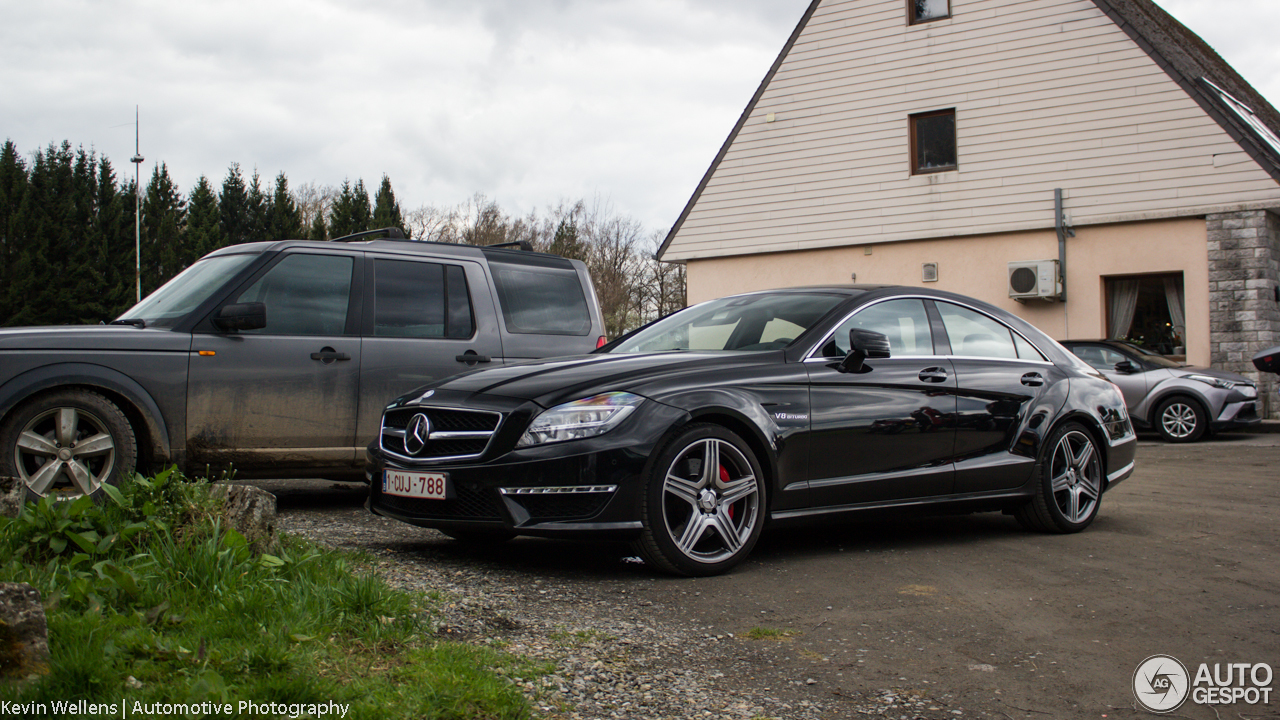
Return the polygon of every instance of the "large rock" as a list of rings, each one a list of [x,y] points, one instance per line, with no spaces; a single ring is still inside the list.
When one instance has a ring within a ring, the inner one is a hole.
[[[256,487],[244,485],[218,483],[211,486],[211,495],[225,503],[224,513],[230,525],[251,542],[255,549],[262,551],[273,547],[275,542],[275,523],[277,512],[276,499],[274,495]]]
[[[46,618],[39,591],[24,583],[0,583],[0,678],[8,680],[23,680],[48,673],[50,660]]]
[[[25,503],[25,485],[19,478],[0,476],[0,516],[7,517],[17,517]]]

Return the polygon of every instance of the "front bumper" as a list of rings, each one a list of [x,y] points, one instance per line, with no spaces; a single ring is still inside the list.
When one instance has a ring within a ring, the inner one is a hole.
[[[1254,398],[1242,401],[1225,403],[1218,417],[1211,422],[1211,426],[1214,431],[1225,430],[1257,424],[1261,422],[1261,418],[1257,412],[1257,402]]]
[[[370,497],[367,506],[371,512],[422,527],[467,530],[501,530],[523,535],[550,537],[604,537],[629,540],[642,529],[640,511],[649,460],[667,429],[684,421],[686,413],[651,401],[619,427],[603,436],[495,453],[496,457],[463,463],[409,465],[387,455],[376,443],[369,448]],[[436,500],[403,497],[384,492],[384,472],[387,468],[447,474],[451,492],[450,499]]]

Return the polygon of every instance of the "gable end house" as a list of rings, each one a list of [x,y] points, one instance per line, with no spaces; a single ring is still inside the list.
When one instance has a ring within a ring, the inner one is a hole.
[[[1125,337],[1196,364],[1235,370],[1260,380],[1265,413],[1280,418],[1272,376],[1258,377],[1248,360],[1257,351],[1280,343],[1280,143],[1280,114],[1201,39],[1149,0],[813,0],[658,251],[661,260],[685,263],[691,302],[743,290],[839,282],[925,284],[978,297],[1020,314],[1057,338]],[[1009,284],[1018,264],[1059,271],[1062,284],[1040,283],[1029,297]]]

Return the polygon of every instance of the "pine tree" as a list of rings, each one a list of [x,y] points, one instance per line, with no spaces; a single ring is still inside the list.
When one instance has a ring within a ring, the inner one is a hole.
[[[270,211],[270,197],[263,191],[259,174],[255,168],[248,189],[249,225],[249,242],[255,242],[264,240],[275,239],[268,235],[268,218]]]
[[[218,248],[224,245],[219,219],[219,200],[208,178],[202,175],[190,195],[187,204],[188,212],[184,246],[186,251],[185,262],[189,264]]]
[[[99,162],[97,179],[95,216],[90,235],[90,243],[102,270],[103,320],[117,317],[137,301],[134,283],[135,231],[133,223],[134,198],[132,194],[132,183],[125,189],[118,188],[115,173],[108,159],[104,157]]]
[[[183,260],[186,254],[182,246],[182,234],[186,221],[186,205],[184,199],[168,173],[166,164],[162,163],[155,168],[142,205],[142,292],[144,297],[185,268]]]
[[[408,234],[399,203],[397,202],[388,176],[383,175],[380,187],[376,195],[375,204],[372,215],[372,225],[370,229],[396,227],[408,238]]]
[[[221,240],[224,246],[248,242],[253,239],[251,231],[252,215],[249,200],[248,190],[238,164],[233,162],[222,185],[219,201],[219,221]]]
[[[331,237],[339,237],[365,231],[371,229],[372,215],[369,197],[362,180],[358,180],[354,188],[348,181],[344,181],[338,197],[334,200],[328,224],[328,231]]]
[[[317,213],[308,231],[307,238],[314,241],[325,241],[330,240],[323,213]]]
[[[276,179],[274,192],[271,199],[264,238],[268,240],[295,239],[305,238],[306,230],[303,224],[302,214],[289,191],[287,177],[282,171]]]
[[[16,223],[28,184],[27,169],[15,145],[7,140],[0,152],[0,323],[4,322],[17,312],[16,299],[11,297],[14,280],[15,263],[22,245],[22,238],[17,233]]]

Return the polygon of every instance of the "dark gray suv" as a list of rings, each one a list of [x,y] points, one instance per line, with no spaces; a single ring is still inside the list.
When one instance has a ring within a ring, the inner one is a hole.
[[[364,447],[377,435],[385,403],[408,390],[469,369],[527,359],[589,352],[604,343],[602,318],[590,278],[582,262],[526,251],[389,240],[354,242],[278,241],[231,246],[207,255],[109,325],[0,329],[0,474],[22,478],[32,495],[68,497],[98,493],[103,482],[116,483],[135,469],[175,464],[193,474],[233,467],[238,477],[313,477],[363,481]]]

